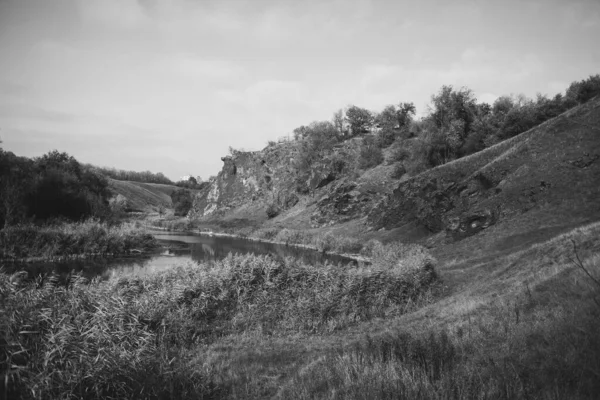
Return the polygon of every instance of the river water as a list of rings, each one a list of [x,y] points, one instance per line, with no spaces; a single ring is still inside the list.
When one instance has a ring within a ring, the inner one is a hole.
[[[26,270],[31,278],[40,274],[47,274],[52,271],[63,277],[75,272],[80,273],[87,278],[101,277],[103,280],[115,275],[126,276],[141,276],[169,269],[176,265],[192,260],[198,262],[210,262],[224,258],[230,253],[263,255],[268,254],[276,258],[295,257],[307,263],[316,264],[327,262],[347,264],[354,261],[345,257],[334,255],[324,255],[316,251],[312,250],[276,244],[253,241],[239,238],[178,233],[151,232],[159,242],[165,250],[161,253],[151,255],[122,258],[100,258],[62,262],[45,262],[4,266],[9,270]]]

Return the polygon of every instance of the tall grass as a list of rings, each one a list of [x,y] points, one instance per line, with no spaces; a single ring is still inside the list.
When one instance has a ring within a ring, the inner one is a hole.
[[[461,320],[445,320],[443,324],[414,329],[398,327],[373,337],[366,335],[361,341],[325,354],[298,371],[279,392],[279,399],[390,399],[395,398],[418,399],[597,399],[600,391],[600,256],[597,252],[600,242],[597,235],[600,225],[596,224],[567,233],[510,257],[506,261],[515,279],[523,279],[502,297],[497,288],[490,300],[480,299],[479,306],[468,308]],[[383,267],[399,263],[387,258],[394,250],[376,243],[369,243],[364,247],[372,252],[374,261]],[[400,263],[415,257],[420,258],[418,247],[398,245],[395,252],[401,254]],[[528,266],[523,263],[532,264],[531,271],[537,279],[527,277]],[[571,239],[578,243],[579,253],[575,254]],[[493,280],[506,280],[507,276],[493,276]],[[459,303],[446,311],[460,309]]]
[[[191,338],[200,340],[207,335],[237,333],[252,330],[266,331],[280,334],[294,332],[330,332],[360,321],[365,321],[377,316],[382,317],[405,313],[408,305],[425,299],[436,279],[432,266],[428,264],[410,271],[354,268],[329,265],[313,266],[302,264],[291,258],[281,261],[273,259],[268,256],[240,255],[231,255],[207,268],[198,268],[193,265],[183,266],[163,274],[123,283],[149,303],[144,318],[151,324],[165,324],[170,327],[165,333],[172,342],[182,343]]]
[[[185,349],[213,342],[222,336],[254,332],[262,336],[296,333],[326,333],[372,318],[403,314],[419,301],[426,301],[437,279],[430,263],[414,270],[372,268],[364,269],[329,265],[309,266],[292,259],[278,261],[267,256],[231,255],[223,260],[201,266],[191,262],[166,272],[146,277],[112,278],[105,282],[95,281],[88,284],[81,278],[72,279],[68,287],[58,286],[53,278],[39,278],[34,282],[21,282],[19,273],[12,275],[0,272],[0,299],[2,303],[0,329],[0,372],[5,383],[4,394],[11,398],[195,398],[217,394],[211,375],[193,367]]]
[[[210,394],[210,382],[198,372],[191,371],[186,364],[186,358],[179,349],[166,345],[155,332],[142,322],[139,316],[142,305],[126,295],[114,282],[85,284],[82,279],[74,280],[69,288],[58,286],[51,280],[33,282],[22,288],[14,277],[0,272],[0,322],[0,393],[6,398],[62,399],[81,398],[198,398],[198,394]]]
[[[600,389],[600,317],[600,310],[588,306],[578,310],[582,315],[566,315],[567,310],[543,322],[533,314],[517,323],[511,310],[500,307],[495,317],[501,320],[502,329],[495,330],[498,326],[487,318],[478,318],[471,323],[467,331],[436,331],[413,333],[398,331],[373,339],[367,337],[359,343],[333,354],[326,355],[302,370],[281,390],[278,397],[285,399],[515,399],[596,399]]]
[[[342,254],[346,253],[357,254],[362,249],[363,245],[359,239],[336,235],[331,232],[327,232],[313,233],[305,231],[285,228],[281,229],[272,228],[270,229],[260,229],[252,232],[249,236],[262,240],[274,241],[288,245],[298,245],[311,247],[323,253],[335,253]]]
[[[112,226],[96,220],[89,220],[84,222],[74,223],[65,223],[45,226],[21,225],[6,228],[0,231],[0,259],[20,259],[30,257],[49,258],[65,257],[77,255],[97,255],[124,254],[133,250],[146,251],[156,247],[156,242],[152,235],[148,234],[142,229],[137,228],[131,223],[125,223],[119,226]]]

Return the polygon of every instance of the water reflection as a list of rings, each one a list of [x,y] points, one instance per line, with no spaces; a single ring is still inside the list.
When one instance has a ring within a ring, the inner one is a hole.
[[[81,260],[65,262],[46,262],[21,265],[15,264],[8,264],[3,267],[10,272],[17,270],[27,270],[30,277],[47,274],[52,270],[65,280],[73,272],[78,272],[88,279],[94,278],[107,279],[112,276],[142,276],[170,269],[174,266],[192,260],[199,262],[211,262],[225,257],[230,253],[238,253],[243,254],[252,253],[261,255],[268,254],[276,258],[295,257],[306,263],[315,264],[321,264],[326,261],[346,264],[354,261],[344,257],[332,255],[324,255],[316,251],[268,243],[264,243],[235,238],[184,234],[173,234],[160,232],[155,234],[156,239],[166,248],[163,252],[152,256],[140,257]]]

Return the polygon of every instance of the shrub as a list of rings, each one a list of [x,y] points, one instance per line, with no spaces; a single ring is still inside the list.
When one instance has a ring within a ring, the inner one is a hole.
[[[364,256],[371,257],[373,256],[374,249],[377,247],[382,247],[383,245],[381,242],[375,239],[370,239],[365,243],[360,252],[360,254]]]
[[[288,244],[306,244],[310,243],[311,238],[310,234],[299,230],[283,229],[278,232],[274,239],[275,241],[282,242]]]
[[[274,203],[270,203],[267,207],[266,209],[266,213],[268,218],[271,219],[279,215],[280,211],[279,207],[275,204]]]
[[[176,217],[177,216],[186,216],[191,209],[193,204],[192,193],[188,190],[184,188],[175,190],[171,193],[171,197]]]
[[[406,160],[410,158],[410,153],[406,147],[405,148],[404,143],[400,142],[396,142],[396,143],[393,147],[390,154],[390,161],[391,163],[396,162],[401,162]]]
[[[360,168],[364,169],[368,169],[379,165],[383,162],[384,158],[383,153],[381,149],[377,144],[374,138],[370,136],[366,136],[363,140],[362,146],[360,152],[360,159],[359,164]]]

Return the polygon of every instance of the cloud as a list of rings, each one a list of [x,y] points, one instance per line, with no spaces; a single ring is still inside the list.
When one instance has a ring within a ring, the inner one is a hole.
[[[237,79],[245,75],[245,69],[241,66],[230,61],[215,59],[204,59],[194,55],[188,54],[177,54],[164,61],[167,68],[184,77],[194,80],[202,80],[206,81],[208,79],[212,80]]]
[[[139,27],[150,22],[149,16],[140,2],[136,0],[78,0],[77,3],[80,16],[84,23],[95,23],[128,29]]]
[[[70,122],[74,120],[75,116],[71,114],[49,110],[29,104],[17,103],[0,103],[0,118],[7,119],[26,119],[51,122]]]

